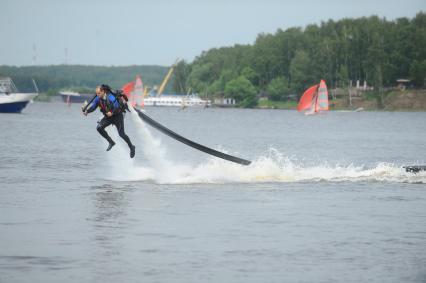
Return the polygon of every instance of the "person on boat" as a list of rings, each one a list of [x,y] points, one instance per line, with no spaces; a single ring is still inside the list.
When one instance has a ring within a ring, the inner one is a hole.
[[[126,142],[129,147],[130,151],[130,156],[132,159],[135,155],[135,147],[132,143],[130,139],[126,134],[124,130],[124,119],[123,110],[119,102],[111,89],[108,85],[101,85],[96,88],[96,97],[91,104],[83,113],[86,117],[87,114],[92,112],[98,107],[99,107],[104,116],[98,123],[97,130],[100,134],[103,137],[107,140],[109,144],[106,150],[107,151],[111,150],[115,143],[108,134],[105,129],[108,126],[112,124],[116,126],[119,136]]]

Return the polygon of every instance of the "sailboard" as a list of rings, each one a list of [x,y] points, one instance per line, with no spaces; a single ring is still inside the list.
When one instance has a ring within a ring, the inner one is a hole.
[[[140,118],[148,124],[163,133],[189,146],[211,155],[215,156],[222,159],[226,160],[243,165],[250,165],[251,161],[230,155],[210,148],[190,140],[176,133],[157,122],[148,116],[138,109],[134,108]]]
[[[297,109],[300,112],[305,111],[305,115],[310,115],[318,113],[324,111],[328,111],[329,109],[328,92],[326,84],[324,80],[321,80],[319,84],[314,85],[308,88],[304,93],[300,99]]]

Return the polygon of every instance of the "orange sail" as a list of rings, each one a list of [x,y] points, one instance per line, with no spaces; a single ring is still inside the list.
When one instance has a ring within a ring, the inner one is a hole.
[[[305,91],[300,100],[297,109],[298,111],[302,111],[310,109],[312,107],[312,103],[314,99],[314,95],[316,94],[318,87],[318,85],[313,85],[315,86],[312,86]]]
[[[124,93],[125,94],[129,97],[131,96],[131,92],[133,91],[135,83],[134,81],[127,83],[124,85],[123,85],[122,89]]]
[[[143,83],[139,75],[137,76],[136,76],[135,80],[125,84],[122,88],[123,92],[127,95],[132,106],[134,106],[139,105],[143,107],[144,106],[143,89]]]
[[[299,111],[303,111],[308,110],[304,113],[308,115],[317,113],[321,111],[329,111],[328,92],[327,87],[325,81],[321,80],[319,84],[312,86],[305,91],[300,100],[297,109]]]

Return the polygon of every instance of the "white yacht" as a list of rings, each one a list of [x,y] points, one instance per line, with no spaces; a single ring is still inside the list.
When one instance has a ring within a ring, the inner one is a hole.
[[[0,112],[5,113],[19,113],[25,108],[28,103],[38,95],[38,93],[25,93],[19,92],[15,85],[10,77],[0,77]]]

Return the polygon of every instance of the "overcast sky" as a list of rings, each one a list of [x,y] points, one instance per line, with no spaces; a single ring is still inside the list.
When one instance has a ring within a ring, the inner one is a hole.
[[[426,11],[426,0],[359,0],[355,1],[335,0],[309,1],[311,0],[234,0],[230,1],[222,0],[92,0],[0,0],[0,32],[1,36],[0,53],[0,65],[48,65],[53,64],[116,65],[171,65],[178,56],[190,62],[203,51],[214,47],[231,46],[235,44],[252,44],[260,32],[273,33],[279,28],[283,29],[315,23],[332,19],[350,18],[375,15],[392,20],[399,17],[413,17],[420,11]]]

